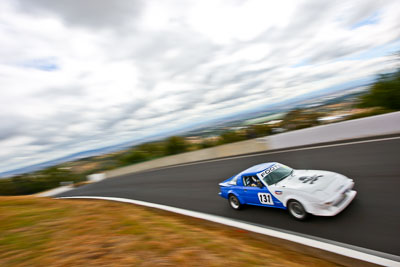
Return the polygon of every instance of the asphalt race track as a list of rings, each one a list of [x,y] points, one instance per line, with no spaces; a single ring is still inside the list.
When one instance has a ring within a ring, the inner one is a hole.
[[[67,192],[57,196],[96,196],[119,197],[145,201],[228,217],[261,225],[283,229],[395,255],[400,256],[400,170],[400,136],[395,139],[379,141],[375,140],[371,142],[339,144],[333,146],[308,148],[294,151],[267,152],[239,158],[232,158],[149,171],[112,178]],[[315,169],[335,171],[354,179],[355,183],[355,190],[359,192],[356,198],[342,213],[334,217],[317,217],[313,216],[303,223],[292,219],[286,211],[278,209],[249,206],[240,211],[235,211],[230,208],[226,200],[218,196],[218,183],[246,168],[256,164],[270,161],[277,161],[298,169]]]

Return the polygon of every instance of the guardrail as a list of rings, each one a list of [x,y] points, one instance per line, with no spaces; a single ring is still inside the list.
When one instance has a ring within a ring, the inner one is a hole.
[[[174,165],[219,158],[259,152],[275,149],[279,149],[328,142],[393,134],[400,133],[400,112],[394,112],[392,113],[341,122],[288,132],[266,137],[233,143],[186,153],[165,157],[112,170],[105,173],[107,178],[152,169]]]

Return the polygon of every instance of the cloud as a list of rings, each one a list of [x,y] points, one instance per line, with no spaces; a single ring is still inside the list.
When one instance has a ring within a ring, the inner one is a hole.
[[[100,0],[86,0],[72,3],[71,1],[65,0],[51,1],[53,0],[38,0],[34,2],[27,0],[18,0],[18,6],[22,11],[39,16],[42,15],[54,15],[59,17],[65,23],[74,26],[81,26],[90,28],[96,30],[100,28],[114,28],[126,24],[139,18],[143,5],[142,1],[136,0],[120,0],[116,1]]]
[[[398,19],[399,1],[282,1],[278,2],[262,1],[123,1],[92,0],[79,2],[42,0],[34,1],[21,0],[15,1],[8,0],[0,2],[0,87],[0,142],[3,146],[0,158],[0,171],[56,158],[77,152],[140,139],[259,106],[273,103],[358,79],[368,77],[395,65],[384,57],[400,47],[400,23]]]

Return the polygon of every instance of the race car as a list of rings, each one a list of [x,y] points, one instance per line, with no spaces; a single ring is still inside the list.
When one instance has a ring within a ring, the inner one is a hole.
[[[220,183],[220,196],[227,199],[231,207],[236,210],[240,209],[245,205],[252,205],[287,209],[294,218],[300,220],[304,220],[310,214],[321,216],[333,216],[339,213],[347,207],[355,197],[357,192],[353,190],[354,185],[354,181],[341,174],[327,171],[315,170],[295,170],[283,164],[275,162],[270,162],[253,166],[239,173]]]

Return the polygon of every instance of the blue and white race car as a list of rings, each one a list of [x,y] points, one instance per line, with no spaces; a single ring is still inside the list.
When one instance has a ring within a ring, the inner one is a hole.
[[[226,180],[219,184],[220,188],[220,196],[228,199],[230,205],[233,209],[238,210],[244,205],[253,205],[278,208],[287,209],[292,216],[299,220],[303,220],[310,214],[321,216],[333,216],[339,213],[347,207],[355,197],[357,192],[353,190],[354,182],[345,176],[334,172],[314,170],[295,170],[282,164],[275,162],[270,162],[253,166]]]

